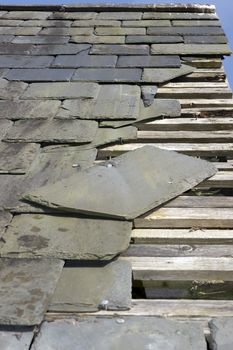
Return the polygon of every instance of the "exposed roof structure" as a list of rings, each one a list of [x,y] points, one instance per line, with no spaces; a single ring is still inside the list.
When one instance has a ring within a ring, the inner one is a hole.
[[[207,342],[215,349],[228,349],[224,336],[232,327],[232,321],[216,316],[233,316],[232,297],[233,266],[232,169],[233,150],[232,135],[232,92],[228,85],[222,63],[223,56],[232,54],[213,5],[121,5],[21,6],[0,6],[0,194],[0,350],[61,350],[166,349],[207,350]],[[208,317],[208,335],[205,340],[203,321],[193,322],[192,317]],[[174,317],[186,317],[184,323]],[[220,302],[211,301],[213,294]],[[168,320],[160,316],[174,316]]]

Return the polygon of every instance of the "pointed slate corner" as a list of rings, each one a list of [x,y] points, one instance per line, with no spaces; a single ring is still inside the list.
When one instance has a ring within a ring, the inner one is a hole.
[[[142,80],[143,82],[154,83],[163,83],[174,79],[182,76],[187,75],[195,71],[197,69],[188,65],[182,64],[180,68],[159,68],[161,69],[153,68],[145,68],[143,71]]]
[[[138,216],[145,213],[154,208],[171,199],[192,188],[207,178],[216,173],[216,168],[211,164],[205,161],[180,154],[175,152],[163,150],[150,146],[145,146],[134,151],[126,153],[103,164],[94,166],[66,179],[56,182],[55,184],[41,187],[25,196],[26,200],[37,203],[43,206],[55,208],[61,210],[84,213],[88,215],[99,215],[103,217],[112,217],[122,219],[133,219]]]

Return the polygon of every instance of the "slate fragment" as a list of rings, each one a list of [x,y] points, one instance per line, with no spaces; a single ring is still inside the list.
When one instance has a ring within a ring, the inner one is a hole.
[[[31,202],[37,203],[41,205],[67,211],[84,213],[88,215],[98,215],[104,217],[112,217],[122,219],[132,219],[147,212],[152,209],[192,188],[207,178],[216,173],[216,169],[212,164],[202,160],[179,154],[175,152],[159,149],[152,146],[145,146],[134,151],[129,152],[101,165],[94,166],[67,179],[58,182],[53,185],[44,186],[25,195],[25,199]]]
[[[195,68],[184,64],[182,64],[180,68],[146,68],[143,70],[142,81],[144,82],[159,83],[163,83],[169,81],[178,77],[186,75],[191,73],[195,71]]]
[[[3,236],[4,242],[0,243],[0,256],[12,258],[38,258],[42,257],[66,259],[87,260],[109,260],[127,249],[129,245],[132,227],[132,223],[124,221],[93,219],[73,217],[49,215],[38,215],[23,214],[21,215],[16,215],[7,230]]]
[[[209,340],[210,345],[212,350],[232,350],[233,348],[233,340],[232,336],[233,322],[233,318],[231,317],[218,317],[220,318],[211,319],[213,320],[209,321],[209,325],[211,333]]]
[[[155,96],[157,92],[158,88],[157,86],[146,86],[146,85],[141,87],[141,93],[143,102],[145,107],[148,107],[152,105],[154,101]]]
[[[98,264],[94,265],[86,262],[82,263],[78,266],[72,267],[65,267],[62,272],[61,276],[49,306],[49,311],[79,312],[96,311],[102,308],[105,308],[109,310],[122,310],[129,309],[131,305],[131,265],[128,261],[118,260],[105,264]]]
[[[81,144],[91,142],[94,138],[98,127],[98,123],[94,121],[74,120],[52,120],[46,121],[37,119],[39,120],[22,120],[16,121],[4,138],[4,141],[9,142],[23,142],[48,143],[52,144],[61,143],[59,144],[66,143]]]
[[[34,325],[39,324],[42,320],[61,273],[64,262],[60,260],[50,259],[30,260],[32,259],[6,259],[2,258],[0,261],[0,315],[0,323],[3,325]]]
[[[44,322],[36,339],[31,350],[45,350],[46,348],[59,350],[67,348],[78,350],[116,350],[114,349],[128,350],[206,350],[206,342],[202,325],[196,321],[188,321],[184,322],[166,318],[158,317],[134,316],[116,316],[114,317],[84,317],[77,319],[57,320],[53,322]]]
[[[9,330],[0,330],[0,338],[1,350],[29,350],[32,340],[34,335],[33,330],[25,328],[25,327],[18,329],[18,327],[14,327],[13,329]]]

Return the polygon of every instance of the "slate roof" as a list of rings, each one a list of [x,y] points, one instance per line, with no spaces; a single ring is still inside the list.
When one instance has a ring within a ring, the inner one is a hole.
[[[204,119],[218,97],[222,99],[220,113],[230,104],[232,93],[226,84],[224,71],[220,69],[223,56],[231,54],[227,39],[213,6],[207,5],[80,5],[72,6],[0,6],[0,193],[0,339],[4,349],[30,350],[41,350],[51,340],[51,349],[57,349],[55,333],[69,326],[69,321],[41,325],[46,313],[86,312],[130,310],[132,298],[132,268],[128,258],[120,255],[129,248],[133,227],[143,228],[153,222],[153,212],[146,223],[148,212],[198,185],[217,172],[216,165],[184,154],[192,154],[192,145],[183,151],[181,141],[190,137],[185,130],[172,135],[172,125],[183,121],[182,107],[187,106],[187,123],[193,123],[188,113],[195,113],[194,109],[205,104],[202,119],[209,124],[217,122],[211,114],[209,120]],[[174,344],[194,342],[195,337],[180,324],[169,321],[167,325],[175,332]],[[134,259],[133,280],[140,284],[147,283],[152,269],[149,261],[143,267]],[[194,129],[192,136],[201,142],[208,137],[224,141],[229,135],[222,130],[213,135],[196,133]],[[83,320],[83,329],[86,334],[95,327],[106,327],[94,318]],[[128,330],[134,334],[135,343],[139,332],[136,319],[127,323]],[[206,348],[201,325],[197,330],[198,349]],[[155,330],[148,331],[145,326],[141,348],[148,346],[148,338]],[[114,332],[125,320],[106,321]],[[35,328],[27,328],[25,333],[18,326],[36,326],[43,332],[36,338]],[[175,147],[159,144],[166,139],[176,142]],[[79,338],[70,327],[69,331],[75,345]],[[106,335],[108,350],[114,346],[110,336]],[[97,336],[96,349],[105,349]],[[166,270],[167,262],[160,260],[161,271]],[[162,340],[168,337],[159,324]],[[90,349],[88,342],[76,349]],[[176,153],[163,150],[170,147],[181,152]],[[145,318],[142,322],[151,327],[151,321]],[[206,262],[211,274],[215,268]],[[191,259],[185,266],[195,266]],[[166,135],[166,126],[170,123],[170,129]],[[67,347],[65,337],[61,346]],[[126,341],[117,347],[128,346]],[[210,64],[214,71],[207,71]],[[151,293],[149,284],[147,295]],[[74,320],[72,327],[78,326]],[[127,331],[122,327],[120,333]]]

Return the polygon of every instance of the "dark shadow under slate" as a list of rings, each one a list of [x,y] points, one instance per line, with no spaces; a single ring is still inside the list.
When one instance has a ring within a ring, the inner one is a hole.
[[[212,164],[205,161],[170,151],[162,150],[152,146],[145,146],[134,151],[128,152],[101,165],[94,166],[64,180],[59,181],[55,184],[41,187],[25,196],[28,201],[49,207],[74,212],[84,213],[88,215],[98,215],[102,217],[111,217],[123,219],[133,219],[138,216],[143,214],[190,189],[210,176],[215,174],[217,170]]]

